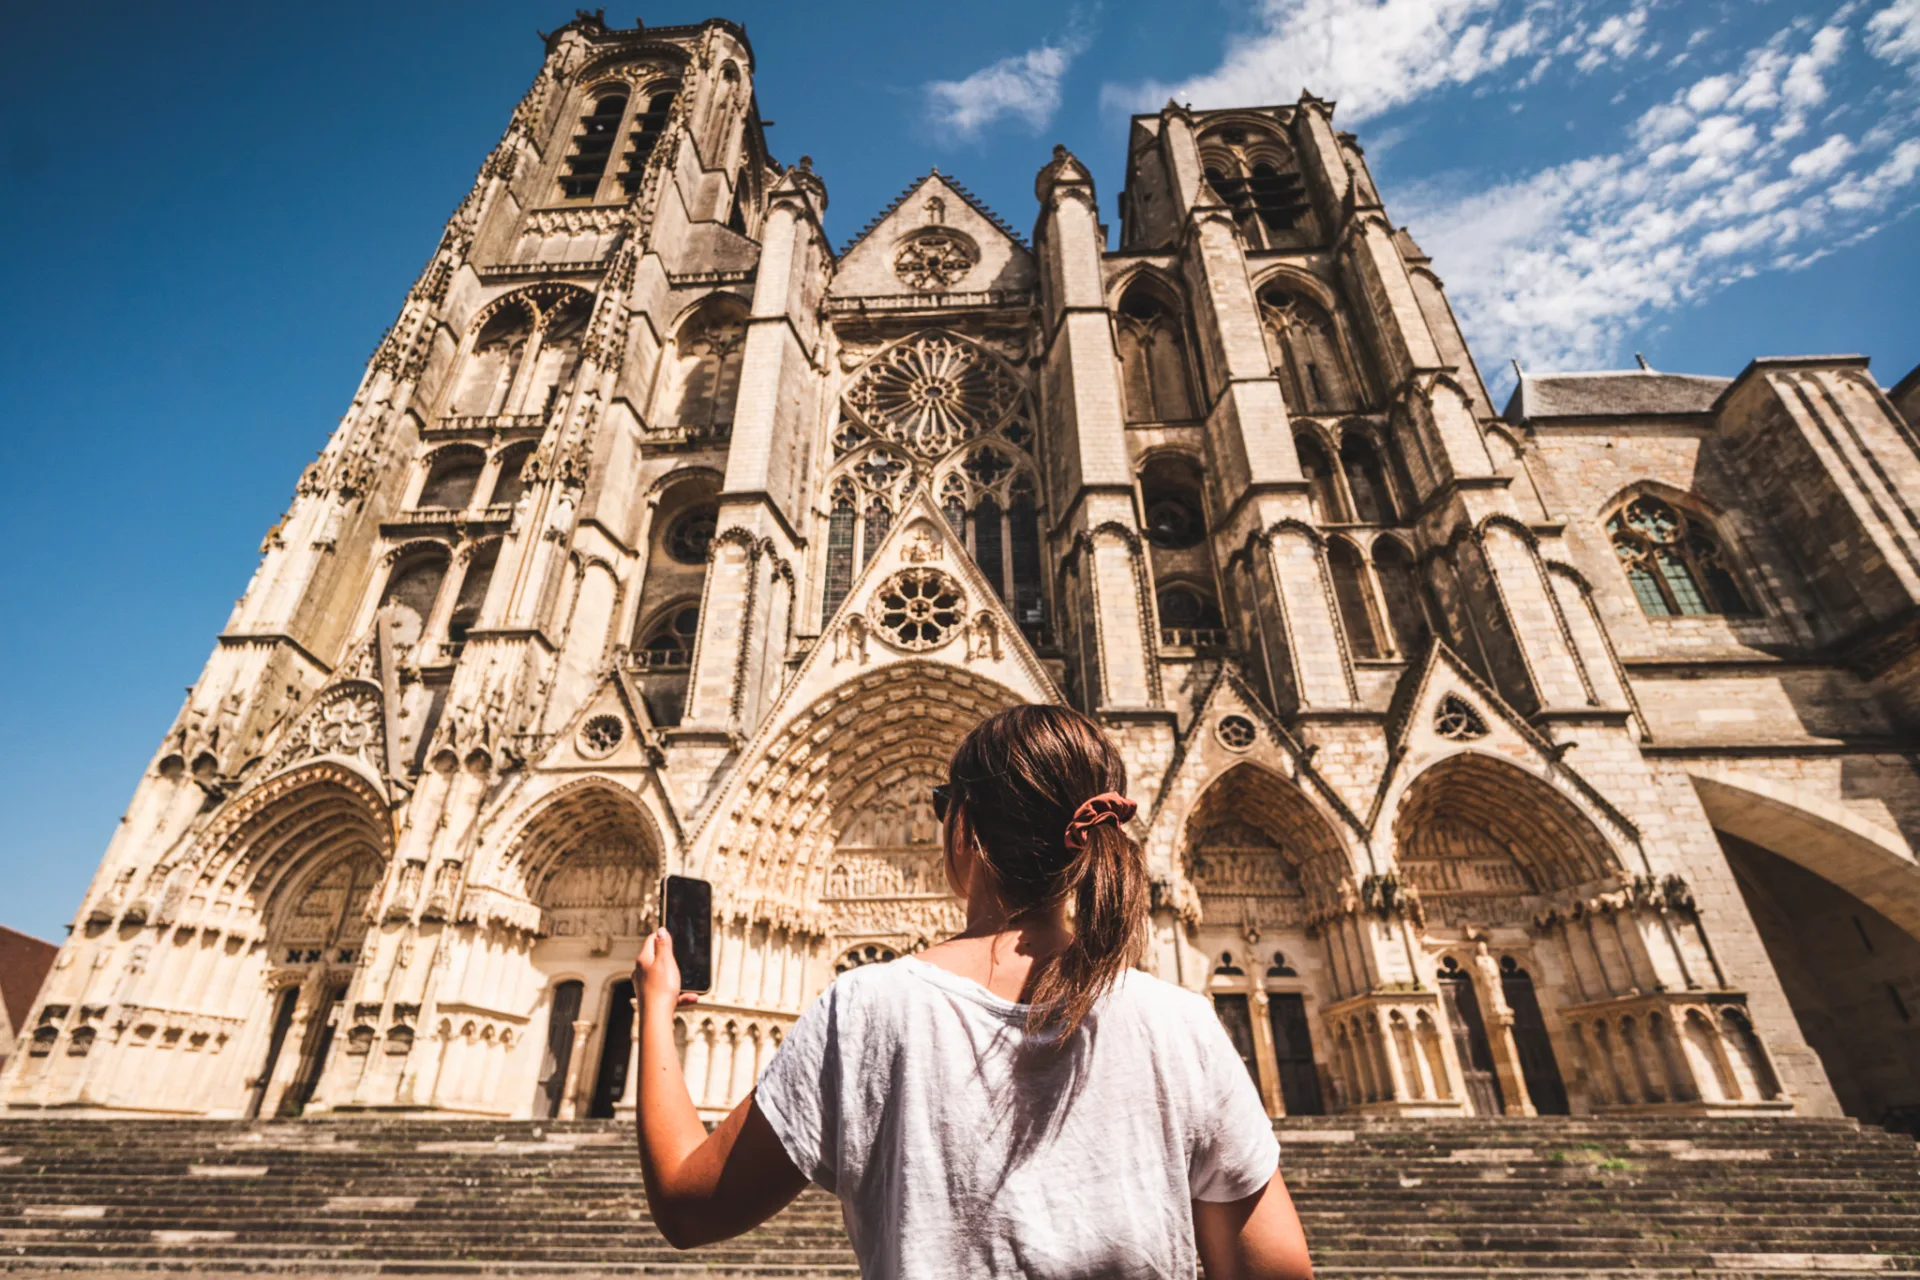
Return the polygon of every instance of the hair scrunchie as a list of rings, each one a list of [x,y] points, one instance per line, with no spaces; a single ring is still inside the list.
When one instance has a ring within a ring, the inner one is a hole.
[[[1071,849],[1082,849],[1087,846],[1092,828],[1106,822],[1112,822],[1117,826],[1131,820],[1137,811],[1137,804],[1123,795],[1109,791],[1090,798],[1079,806],[1065,832],[1065,845]]]

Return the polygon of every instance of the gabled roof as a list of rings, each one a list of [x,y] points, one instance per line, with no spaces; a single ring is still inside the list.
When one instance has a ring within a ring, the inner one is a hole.
[[[5,1019],[16,1033],[23,1033],[32,1005],[54,961],[58,949],[55,945],[0,925],[0,1006],[4,1007]]]
[[[941,173],[935,165],[925,174],[911,182],[886,206],[875,215],[841,250],[842,258],[864,240],[928,181],[937,178],[962,199],[975,211],[1023,248],[1030,249],[1026,239],[999,215],[950,175]]]
[[[1710,412],[1716,398],[1733,380],[1725,377],[1664,373],[1648,369],[1553,374],[1523,374],[1502,415],[1511,423],[1532,422],[1558,418],[1579,418],[1698,415]]]

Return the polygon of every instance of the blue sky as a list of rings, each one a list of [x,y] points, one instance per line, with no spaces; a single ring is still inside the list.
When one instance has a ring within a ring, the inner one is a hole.
[[[80,23],[52,5],[15,9],[0,64],[0,288],[10,319],[0,353],[7,403],[0,598],[14,603],[0,642],[0,924],[59,938],[152,750],[177,709],[298,475],[344,410],[364,362],[539,62],[536,32],[567,20],[570,5],[467,3],[92,5]],[[1754,355],[1863,351],[1888,385],[1920,361],[1915,204],[1920,198],[1920,0],[1795,5],[1784,0],[1352,0],[1090,4],[1073,8],[979,1],[963,5],[736,3],[758,57],[757,92],[779,158],[810,154],[830,187],[829,232],[841,244],[915,176],[938,164],[1024,231],[1033,223],[1032,178],[1058,140],[1092,166],[1111,221],[1130,109],[1293,101],[1303,86],[1340,104],[1336,120],[1363,138],[1390,210],[1437,260],[1486,374],[1503,388],[1509,356],[1538,369],[1629,365],[1636,350],[1663,369],[1734,374]],[[656,26],[717,13],[676,4],[643,13]]]

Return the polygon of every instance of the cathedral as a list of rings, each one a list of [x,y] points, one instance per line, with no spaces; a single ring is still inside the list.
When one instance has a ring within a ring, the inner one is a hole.
[[[1145,968],[1210,998],[1273,1115],[1800,1114],[1920,1121],[1920,376],[1884,391],[1859,356],[1756,359],[1735,379],[1650,370],[1523,375],[1504,409],[1491,400],[1432,261],[1384,209],[1361,148],[1326,101],[1133,116],[1112,231],[1087,168],[1063,147],[1041,156],[1026,233],[932,169],[839,248],[823,232],[827,176],[768,154],[746,33],[730,21],[619,30],[586,13],[545,38],[544,62],[374,353],[341,424],[306,472],[108,846],[0,1079],[0,1107],[255,1118],[368,1111],[566,1119],[632,1112],[632,961],[666,872],[715,884],[716,985],[676,1025],[691,1088],[709,1118],[746,1094],[800,1011],[841,971],[906,955],[959,926],[928,795],[962,734],[1007,704],[1061,701],[1097,717],[1124,749],[1154,893]]]

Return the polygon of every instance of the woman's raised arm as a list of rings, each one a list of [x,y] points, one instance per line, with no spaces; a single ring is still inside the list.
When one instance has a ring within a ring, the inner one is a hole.
[[[633,976],[639,1004],[639,1075],[637,1083],[636,1130],[647,1201],[655,1224],[670,1244],[681,1250],[730,1238],[765,1222],[796,1198],[808,1180],[793,1164],[750,1093],[710,1134],[699,1119],[685,1081],[673,1039],[674,1009],[695,999],[680,992],[680,976],[667,933],[662,929],[644,941]]]

